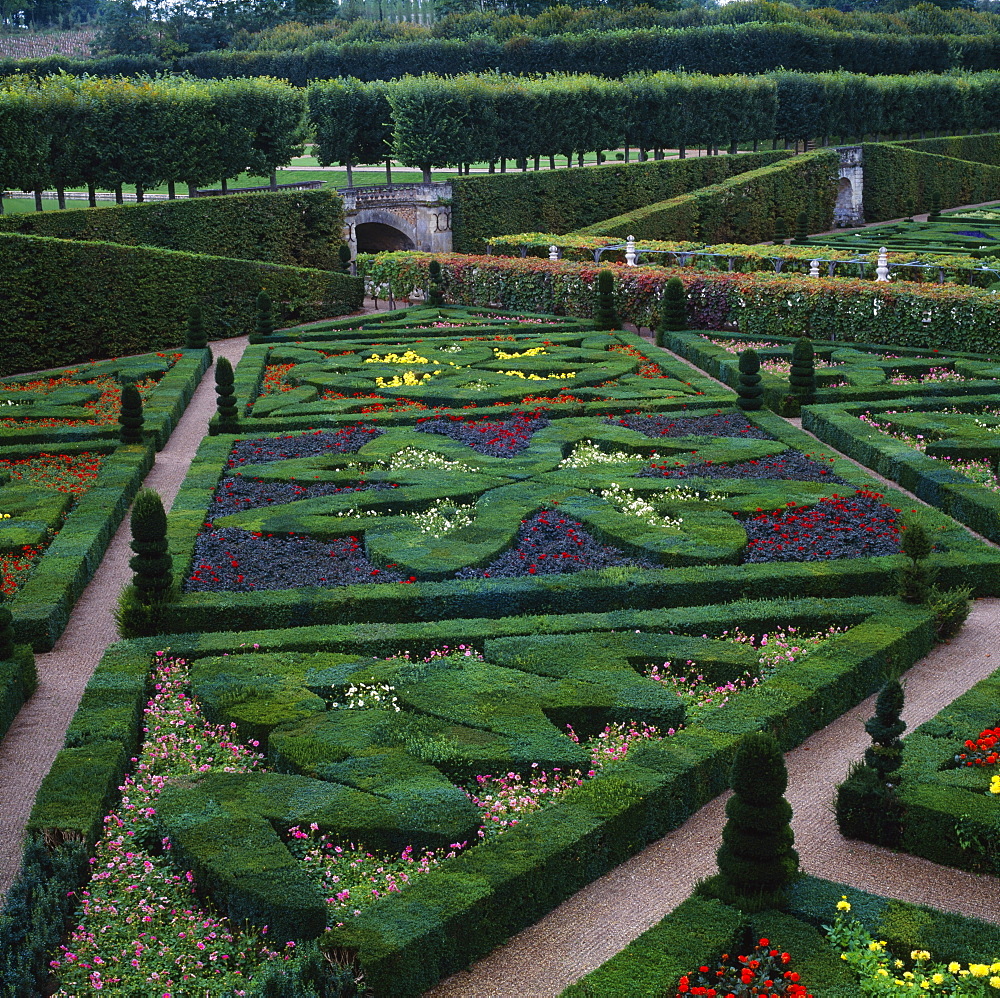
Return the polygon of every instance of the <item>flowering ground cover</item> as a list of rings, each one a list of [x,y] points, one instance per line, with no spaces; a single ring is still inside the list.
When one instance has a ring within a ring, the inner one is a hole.
[[[879,474],[894,481],[994,541],[1000,541],[1000,481],[997,470],[1000,459],[1000,399],[996,396],[971,399],[956,395],[935,401],[911,399],[903,408],[896,404],[834,406],[830,405],[806,407],[802,426]]]
[[[634,334],[588,330],[580,320],[517,321],[517,316],[485,316],[469,309],[410,309],[398,320],[390,312],[360,326],[357,319],[294,329],[263,339],[255,338],[235,373],[241,424],[259,431],[338,425],[364,414],[395,420],[404,415],[413,420],[476,409],[488,416],[503,414],[505,408],[556,406],[569,414],[630,409],[655,400],[660,408],[706,408],[724,397],[715,384],[661,354],[654,358],[647,343]]]
[[[0,593],[13,614],[16,638],[38,650],[48,650],[65,626],[72,606],[99,563],[100,558],[152,462],[152,449],[144,446],[110,448],[107,442],[99,440],[63,444],[56,450],[37,445],[7,444],[0,450]]]
[[[992,394],[996,379],[1000,374],[1000,361],[983,355],[860,343],[842,343],[814,340],[816,383],[815,400],[817,404],[867,400],[872,401],[930,397]],[[765,404],[777,410],[790,391],[789,378],[792,351],[796,340],[788,337],[774,337],[763,340],[757,335],[679,332],[671,334],[667,346],[713,376],[735,389],[739,383],[738,356],[744,349],[753,348],[761,361],[760,372]]]
[[[177,350],[87,363],[68,368],[0,379],[0,430],[6,443],[66,442],[87,439],[115,439],[118,435],[122,385],[134,383],[143,399],[145,423],[144,430],[161,448],[181,414],[210,360],[208,350]]]
[[[153,638],[114,646],[99,666],[70,728],[69,742],[41,788],[30,829],[50,842],[98,835],[95,875],[87,885],[70,884],[82,903],[69,936],[47,961],[67,996],[98,990],[124,995],[154,986],[176,998],[194,997],[211,974],[213,994],[237,995],[264,965],[296,966],[311,937],[329,954],[355,954],[356,968],[376,995],[418,995],[457,960],[464,962],[686,816],[724,785],[732,746],[741,732],[779,723],[790,746],[878,685],[886,653],[920,656],[926,640],[926,612],[889,599],[767,602],[721,607],[396,624],[368,630],[349,624],[241,635],[174,636],[166,653]],[[509,878],[527,849],[535,887],[529,904],[511,904],[520,889]],[[441,917],[475,925],[451,957],[442,948]],[[561,858],[583,847],[589,862],[571,873]],[[121,800],[105,818],[103,802],[111,786],[121,786]],[[600,833],[606,820],[629,834]]]

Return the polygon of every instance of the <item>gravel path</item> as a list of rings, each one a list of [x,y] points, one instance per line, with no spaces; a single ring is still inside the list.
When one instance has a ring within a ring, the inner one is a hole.
[[[714,871],[714,855],[723,821],[724,795],[708,803],[686,823],[588,887],[465,972],[452,976],[427,994],[431,998],[549,998],[600,964],[686,899],[696,881]],[[873,712],[873,697],[818,733],[787,755],[797,848],[805,871],[902,899],[918,901],[992,921],[1000,921],[995,904],[1000,885],[996,878],[978,877],[839,837],[830,806],[833,788],[869,742],[861,723]],[[17,871],[24,825],[39,785],[56,754],[89,677],[107,645],[117,639],[112,611],[119,589],[128,576],[129,532],[127,520],[116,534],[99,569],[75,607],[69,625],[52,652],[38,655],[39,687],[0,745],[0,891],[5,893]],[[1000,599],[977,600],[967,625],[956,639],[939,646],[906,674],[906,718],[911,730],[999,665],[991,656],[995,648],[1000,661]],[[145,481],[171,505],[216,405],[211,374],[204,378],[184,416]],[[247,344],[245,338],[212,343],[215,354],[237,362]]]
[[[37,790],[60,748],[88,680],[108,645],[119,640],[113,614],[119,591],[130,576],[130,525],[126,516],[110,543],[103,561],[74,608],[67,627],[51,652],[37,654],[38,690],[20,712],[0,745],[0,894],[6,894],[19,868],[23,833]],[[166,446],[159,453],[143,485],[159,492],[169,510],[217,405],[211,368],[205,375]],[[227,357],[235,367],[247,344],[247,337],[212,342],[214,357]]]

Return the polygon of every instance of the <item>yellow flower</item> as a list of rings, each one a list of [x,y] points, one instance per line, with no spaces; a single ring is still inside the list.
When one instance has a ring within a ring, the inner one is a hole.
[[[992,976],[989,981],[990,985],[994,988],[1000,990],[1000,976]]]
[[[930,983],[927,979],[923,979],[920,983],[920,988],[927,990],[930,988]]]
[[[987,976],[990,971],[989,966],[984,964],[970,964],[968,969],[972,976],[979,978]]]
[[[991,779],[989,790],[990,794],[1000,794],[1000,775],[994,775]]]
[[[380,357],[376,352],[370,357],[365,359],[363,363],[379,363],[424,364],[428,363],[428,359],[417,354],[411,349],[407,349],[405,353],[401,356],[393,352],[388,353]]]
[[[930,953],[925,950],[912,950],[909,957],[913,960],[928,960],[930,957]]]
[[[508,352],[498,348],[494,348],[494,352],[497,359],[514,359],[524,357],[531,357],[546,353],[545,346],[540,346],[520,352]]]
[[[846,911],[850,911],[852,906],[847,900],[846,896],[842,896],[842,900],[838,902],[836,906],[837,910]]]
[[[889,977],[888,972],[884,967],[880,967],[877,972],[877,976],[884,977]],[[846,960],[846,955],[845,958]]]
[[[932,983],[939,985],[944,982],[944,976],[940,973],[935,973],[932,977]]]
[[[872,940],[868,945],[869,950],[873,952],[877,952],[881,951],[882,946],[879,942]]]
[[[900,959],[896,959],[894,962],[894,966],[898,968],[900,968],[904,966],[904,962]]]
[[[949,963],[947,968],[949,972],[953,974],[958,973],[961,969],[961,965],[957,962],[953,961]]]

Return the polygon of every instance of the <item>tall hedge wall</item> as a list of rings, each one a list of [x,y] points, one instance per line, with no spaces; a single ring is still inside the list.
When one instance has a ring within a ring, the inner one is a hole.
[[[84,210],[18,214],[0,217],[0,232],[4,231],[68,239],[151,246],[166,249],[325,270],[337,268],[337,250],[342,242],[343,204],[339,195],[325,190],[234,195],[101,207]]]
[[[1000,165],[1000,132],[975,135],[964,135],[897,142],[892,145],[920,152],[955,158],[960,160],[991,165]]]
[[[0,316],[0,375],[71,364],[81,360],[138,353],[183,344],[188,307],[200,304],[211,337],[222,338],[247,334],[253,330],[257,294],[266,289],[281,321],[306,321],[358,310],[364,298],[362,281],[342,274],[168,250],[0,233],[0,276],[5,294]]]
[[[932,207],[931,197],[936,191],[942,205],[973,204],[1000,199],[1000,167],[978,162],[972,162],[890,144],[866,144],[863,149],[864,188],[863,199],[865,219],[869,222],[877,222],[927,211]]]
[[[817,151],[734,176],[722,182],[620,215],[578,230],[573,235],[603,235],[623,238],[633,234],[638,239],[678,240],[699,239],[709,242],[759,242],[773,237],[775,217],[782,216],[791,227],[800,211],[807,211],[810,231],[822,231],[831,228],[838,178],[838,154],[832,150]]]
[[[527,231],[546,231],[563,234],[610,217],[724,181],[735,174],[761,167],[792,156],[789,152],[779,151],[734,156],[702,157],[625,164],[615,163],[599,168],[471,176],[453,179],[453,243],[455,252],[482,252],[487,237]]]

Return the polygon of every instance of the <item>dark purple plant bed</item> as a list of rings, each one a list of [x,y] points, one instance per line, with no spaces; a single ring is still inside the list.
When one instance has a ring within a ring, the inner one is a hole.
[[[506,420],[489,420],[467,421],[457,416],[429,419],[418,424],[416,429],[422,432],[441,434],[469,446],[478,453],[493,457],[510,457],[526,449],[534,432],[548,425],[550,421],[536,412],[516,413]]]
[[[454,576],[459,579],[488,578],[511,578],[529,575],[566,573],[617,566],[652,568],[660,567],[655,562],[627,554],[611,546],[599,544],[586,530],[581,523],[551,511],[537,513],[522,523],[514,546],[483,569],[461,568]]]
[[[217,518],[250,509],[273,505],[281,505],[291,502],[323,496],[374,489],[387,489],[393,487],[386,483],[339,486],[330,482],[266,481],[239,476],[227,476],[220,481],[208,510],[207,519],[211,523]]]
[[[708,416],[692,417],[677,417],[661,414],[648,415],[632,414],[607,418],[606,423],[624,426],[654,438],[690,436],[689,435],[745,438],[750,439],[771,440],[775,438],[750,422],[740,413],[721,414],[717,413]]]
[[[858,490],[853,495],[824,498],[810,508],[799,508],[790,502],[785,510],[758,513],[742,520],[749,538],[744,558],[745,563],[791,561],[812,561],[890,555],[900,553],[899,533],[900,511],[881,502],[882,494]]]
[[[849,484],[821,463],[797,450],[790,449],[777,455],[727,464],[716,464],[709,462],[687,465],[676,465],[654,464],[641,470],[635,477],[739,479],[812,481],[843,485]]]
[[[383,433],[376,427],[359,424],[335,432],[319,431],[273,438],[269,437],[239,440],[233,446],[228,463],[229,468],[286,459],[315,456],[330,453],[353,453],[366,443]]]
[[[305,536],[283,536],[254,533],[237,528],[222,528],[201,534],[196,541],[193,570],[185,584],[185,592],[251,591],[295,588],[307,586],[329,586],[414,581],[389,566],[380,569],[367,559],[362,542],[354,536],[321,542]]]

